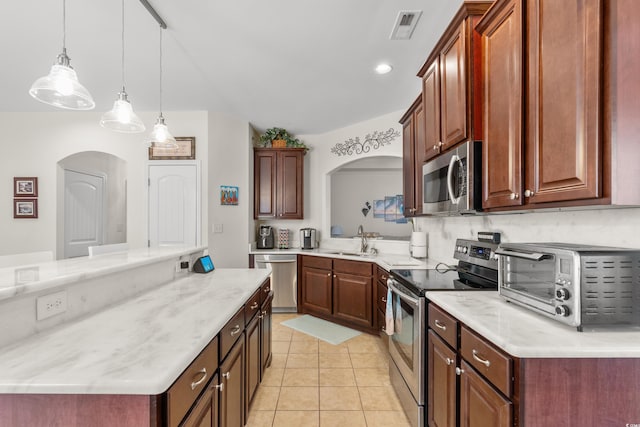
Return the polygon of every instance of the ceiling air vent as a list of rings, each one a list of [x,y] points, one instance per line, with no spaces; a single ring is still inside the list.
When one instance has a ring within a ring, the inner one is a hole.
[[[396,40],[406,40],[410,39],[413,33],[419,19],[422,13],[422,11],[413,10],[415,11],[401,11],[399,12],[389,39]]]

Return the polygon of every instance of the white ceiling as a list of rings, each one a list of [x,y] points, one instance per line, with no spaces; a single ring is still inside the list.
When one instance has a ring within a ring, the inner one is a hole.
[[[273,126],[285,127],[294,134],[322,133],[394,111],[406,109],[420,92],[420,81],[415,75],[463,0],[149,0],[168,25],[164,35],[164,57],[163,110],[206,110],[223,112],[245,118],[260,130]],[[0,45],[4,64],[0,69],[2,88],[0,111],[52,111],[56,109],[31,99],[27,92],[34,80],[46,74],[62,46],[62,0],[5,0],[0,15]],[[67,51],[81,81],[93,95],[98,112],[110,109],[120,88],[120,0],[67,0]],[[157,111],[159,107],[158,74],[159,26],[137,0],[126,0],[126,88],[134,108],[139,111]],[[390,40],[389,36],[399,10],[422,10],[423,14],[411,40]],[[380,76],[373,72],[375,64],[385,61],[395,68],[390,74]]]

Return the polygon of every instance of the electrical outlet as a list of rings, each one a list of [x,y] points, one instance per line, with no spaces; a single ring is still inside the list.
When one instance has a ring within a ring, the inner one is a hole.
[[[177,261],[175,265],[175,272],[180,272],[181,270],[181,261]]]
[[[219,224],[219,223],[217,224],[213,224],[213,232],[216,233],[223,233],[223,224]]]
[[[66,312],[67,308],[67,291],[59,291],[61,292],[54,293],[37,298],[36,303],[36,319],[41,320]]]

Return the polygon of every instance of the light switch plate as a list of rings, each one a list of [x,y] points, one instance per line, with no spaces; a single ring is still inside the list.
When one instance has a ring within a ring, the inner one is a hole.
[[[66,290],[39,297],[36,300],[36,320],[41,320],[66,312],[67,308],[67,292]]]
[[[213,232],[216,233],[222,233],[223,231],[223,224],[213,224]]]

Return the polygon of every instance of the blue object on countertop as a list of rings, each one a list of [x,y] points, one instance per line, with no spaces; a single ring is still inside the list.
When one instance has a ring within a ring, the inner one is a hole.
[[[214,266],[212,261],[209,255],[204,255],[206,256],[201,257],[195,262],[193,267],[193,271],[197,273],[208,273],[214,270]]]

